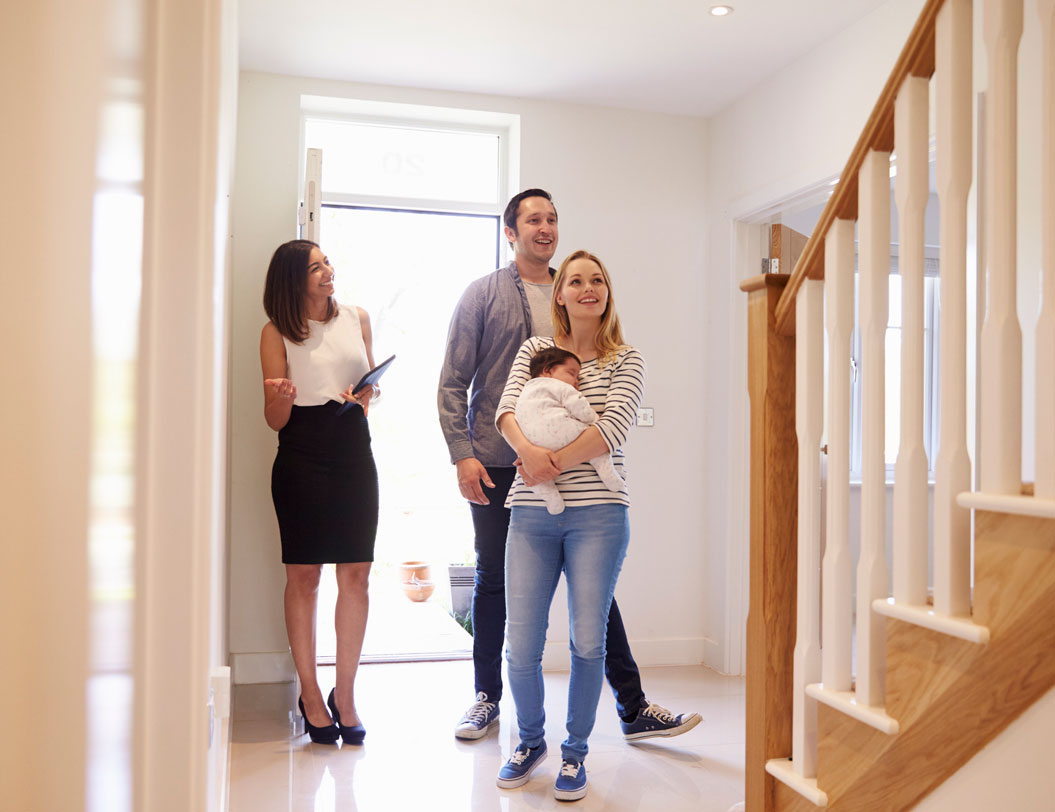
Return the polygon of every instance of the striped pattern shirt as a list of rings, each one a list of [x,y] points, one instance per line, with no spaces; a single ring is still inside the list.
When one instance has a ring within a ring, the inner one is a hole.
[[[640,351],[625,345],[602,369],[596,359],[582,363],[579,378],[580,390],[599,417],[596,426],[611,451],[615,469],[626,479],[622,447],[632,426],[636,423],[636,413],[642,397],[645,373],[644,361]],[[610,503],[630,505],[626,486],[619,492],[609,491],[590,464],[585,462],[565,470],[554,480],[567,507],[586,506]],[[555,345],[554,338],[533,336],[522,344],[515,358],[496,413],[496,422],[503,414],[515,412],[516,401],[524,385],[529,379],[529,361],[538,350]],[[544,501],[525,485],[518,471],[506,502],[506,507],[517,505],[545,506]]]

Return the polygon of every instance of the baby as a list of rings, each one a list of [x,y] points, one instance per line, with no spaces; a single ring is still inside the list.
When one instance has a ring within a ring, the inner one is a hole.
[[[578,390],[578,377],[581,365],[579,359],[572,353],[554,346],[540,350],[531,358],[529,369],[531,379],[524,385],[516,405],[515,416],[520,428],[530,443],[555,451],[571,443],[590,425],[599,419],[585,397]],[[606,453],[589,460],[608,489],[619,492],[624,485],[624,481],[614,468],[611,455]],[[532,489],[543,498],[549,514],[558,514],[564,511],[564,501],[555,483],[551,481],[535,485]]]

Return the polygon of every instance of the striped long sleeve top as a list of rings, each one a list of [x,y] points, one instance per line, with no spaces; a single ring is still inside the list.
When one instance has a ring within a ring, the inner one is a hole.
[[[610,449],[616,470],[626,479],[622,446],[636,420],[636,413],[642,397],[645,373],[644,359],[638,350],[626,345],[602,369],[596,359],[582,363],[579,378],[580,390],[600,418],[595,425]],[[568,507],[615,503],[630,505],[627,487],[618,492],[610,491],[602,482],[594,469],[587,461],[560,473],[554,481]],[[515,358],[496,412],[496,422],[504,413],[513,413],[521,390],[529,378],[529,360],[539,349],[554,346],[554,338],[533,336],[522,344]],[[505,505],[529,505],[544,506],[544,501],[525,485],[518,471]]]

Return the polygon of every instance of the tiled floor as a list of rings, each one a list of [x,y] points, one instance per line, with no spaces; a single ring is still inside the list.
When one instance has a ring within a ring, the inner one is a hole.
[[[554,800],[552,786],[558,767],[566,703],[568,673],[546,673],[549,756],[523,788],[502,791],[495,786],[495,775],[517,743],[514,705],[508,693],[501,703],[501,729],[474,743],[455,740],[452,727],[471,700],[472,668],[470,661],[363,665],[356,691],[367,736],[363,747],[315,745],[304,735],[292,737],[288,709],[295,703],[291,686],[241,686],[236,690],[229,795],[229,812],[264,812],[292,810],[380,812],[430,810],[505,812],[572,808],[610,812],[682,812],[726,812],[743,799],[744,737],[744,679],[720,676],[702,666],[643,669],[643,681],[650,698],[676,712],[699,711],[704,722],[679,738],[650,740],[634,745],[623,742],[611,692],[604,690],[586,764],[589,772],[589,795],[574,806]],[[333,679],[332,669],[319,669],[327,693]]]

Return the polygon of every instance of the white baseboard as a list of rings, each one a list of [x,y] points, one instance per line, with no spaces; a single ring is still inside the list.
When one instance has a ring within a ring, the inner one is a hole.
[[[730,663],[728,652],[714,640],[710,638],[704,638],[703,664],[720,673],[732,675],[740,675],[743,669],[739,663]]]
[[[296,675],[291,656],[288,650],[279,652],[253,653],[231,653],[230,658],[233,684],[280,683],[294,681]]]
[[[707,637],[690,638],[642,639],[631,641],[631,649],[635,660],[640,667],[705,664],[719,671],[724,670],[720,650],[715,641]],[[294,681],[296,677],[289,651],[284,652],[231,654],[232,683],[237,684],[281,683]],[[551,639],[546,642],[543,658],[543,668],[551,670],[570,670],[569,640]]]
[[[630,641],[631,649],[634,658],[639,667],[682,665],[698,665],[705,662],[705,653],[708,648],[715,648],[714,643],[707,638],[676,638],[641,640]],[[543,656],[543,668],[547,670],[570,670],[569,640],[547,640]]]

